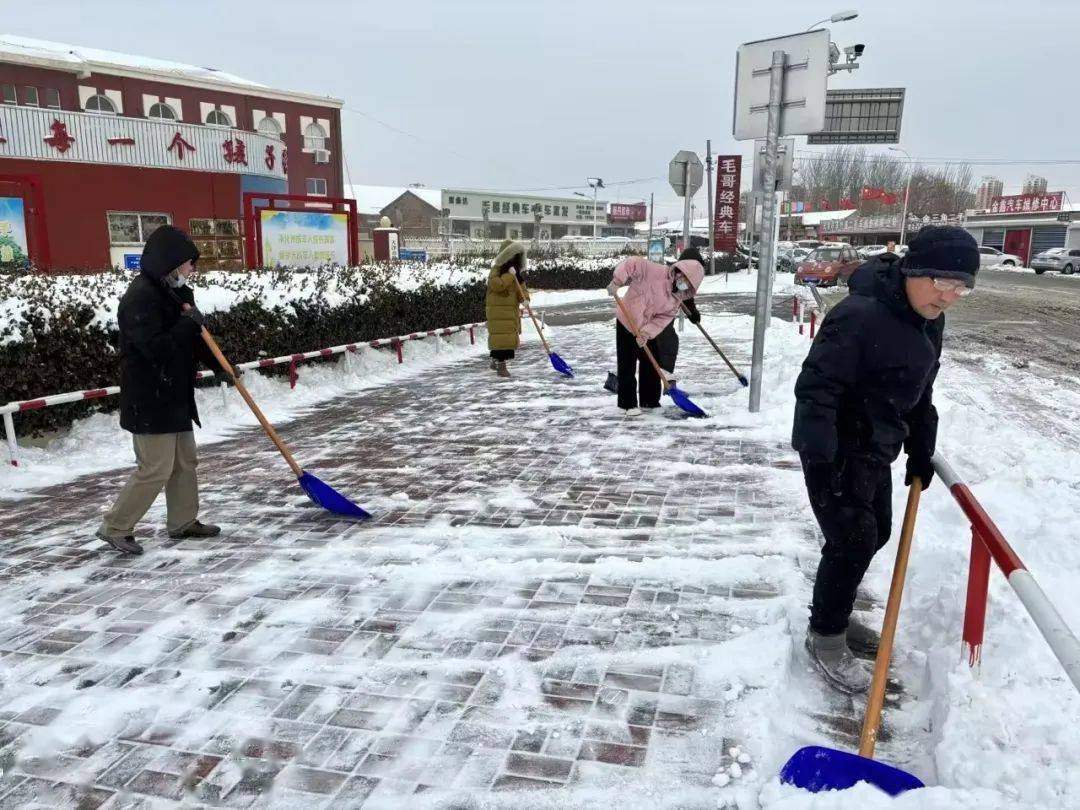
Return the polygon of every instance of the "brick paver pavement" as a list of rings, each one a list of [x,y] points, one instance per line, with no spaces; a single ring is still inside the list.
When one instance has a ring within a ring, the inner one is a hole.
[[[58,807],[414,807],[435,799],[466,808],[469,795],[535,789],[568,797],[566,807],[584,806],[575,791],[683,786],[700,792],[679,807],[716,806],[703,798],[716,771],[732,766],[738,708],[757,686],[713,673],[708,651],[781,620],[792,600],[805,601],[816,549],[814,528],[775,484],[799,468],[783,444],[741,440],[718,413],[707,422],[653,415],[628,425],[615,416],[614,398],[599,388],[611,357],[609,326],[585,325],[557,332],[558,350],[580,373],[576,381],[561,381],[531,343],[514,366],[515,380],[498,383],[481,358],[455,362],[425,377],[330,402],[282,427],[303,464],[377,514],[367,525],[338,519],[308,504],[274,450],[254,431],[201,451],[204,517],[226,527],[216,541],[169,541],[158,503],[144,527],[145,557],[117,557],[89,536],[124,475],[89,475],[27,501],[1,504],[0,701],[0,808],[24,807],[34,798]],[[852,745],[856,710],[848,701],[828,696],[808,725]],[[696,372],[699,389],[727,389],[703,345],[686,334],[679,365]]]

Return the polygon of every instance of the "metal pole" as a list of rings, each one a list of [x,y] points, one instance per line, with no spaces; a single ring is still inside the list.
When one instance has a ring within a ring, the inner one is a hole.
[[[649,220],[648,243],[651,243],[653,235],[654,213],[654,193],[650,193],[649,214]]]
[[[690,248],[690,210],[691,206],[690,183],[690,164],[688,160],[684,165],[684,203],[683,226],[684,241],[683,242],[683,250]]]
[[[3,422],[7,444],[9,449],[11,466],[18,466],[19,462],[18,457],[18,447],[12,414],[8,411],[3,412]]]
[[[598,184],[593,186],[594,190],[593,224],[594,225],[593,232],[593,237],[594,241],[598,239],[597,210],[597,206]]]
[[[905,244],[906,232],[906,227],[911,180],[914,170],[914,166],[909,166],[909,171],[905,191],[901,228],[900,237],[900,245]]]
[[[713,163],[711,153],[711,140],[707,140],[707,156],[706,160],[707,176],[706,192],[707,196],[707,221],[709,245],[709,259],[708,272],[712,276],[715,272],[714,254],[715,248],[714,238],[715,232],[713,201]]]
[[[777,225],[776,196],[775,192],[777,167],[780,117],[786,54],[783,50],[773,51],[771,63],[764,182],[763,222],[762,235],[768,234],[768,241],[762,240],[761,258],[759,262],[750,384],[749,410],[753,413],[760,412],[765,334],[770,314],[770,294],[775,255],[775,229]]]

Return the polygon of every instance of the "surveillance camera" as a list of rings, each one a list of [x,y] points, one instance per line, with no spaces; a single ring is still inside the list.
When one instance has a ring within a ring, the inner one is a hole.
[[[845,53],[851,58],[857,58],[861,57],[865,49],[865,45],[860,43],[845,48]]]

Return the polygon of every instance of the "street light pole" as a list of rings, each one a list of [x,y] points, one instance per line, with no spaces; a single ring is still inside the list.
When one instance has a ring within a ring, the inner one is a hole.
[[[900,152],[904,154],[908,160],[909,165],[908,170],[908,175],[905,190],[900,237],[900,246],[905,244],[908,209],[911,180],[913,175],[914,167],[911,156],[905,149],[898,147],[889,147],[890,151]]]
[[[602,178],[587,178],[587,183],[592,188],[594,193],[593,198],[593,239],[597,241],[599,237],[598,226],[598,215],[597,211],[598,205],[598,189],[604,187]]]

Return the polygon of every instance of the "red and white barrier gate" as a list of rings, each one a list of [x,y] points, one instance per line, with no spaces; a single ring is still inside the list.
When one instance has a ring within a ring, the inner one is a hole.
[[[399,365],[404,362],[402,347],[405,341],[420,340],[430,337],[444,337],[468,331],[471,345],[476,343],[475,331],[487,325],[483,323],[474,323],[370,341],[365,344],[352,343],[318,350],[247,362],[235,365],[239,370],[251,370],[287,364],[293,369],[298,362],[316,359],[323,359],[344,353],[347,362],[350,354],[357,352],[361,346],[366,345],[376,349],[388,347],[395,351]],[[118,386],[102,388],[52,395],[31,400],[10,402],[0,407],[4,429],[12,466],[18,466],[18,446],[12,414],[58,405],[112,396],[121,393]],[[215,376],[214,372],[205,370],[196,374],[196,380],[205,380]]]
[[[1075,687],[1080,693],[1080,641],[1068,626],[1021,560],[963,481],[943,457],[936,455],[933,460],[935,469],[969,520],[972,530],[972,545],[963,632],[964,650],[972,667],[980,664],[985,625],[991,560],[997,564]]]

